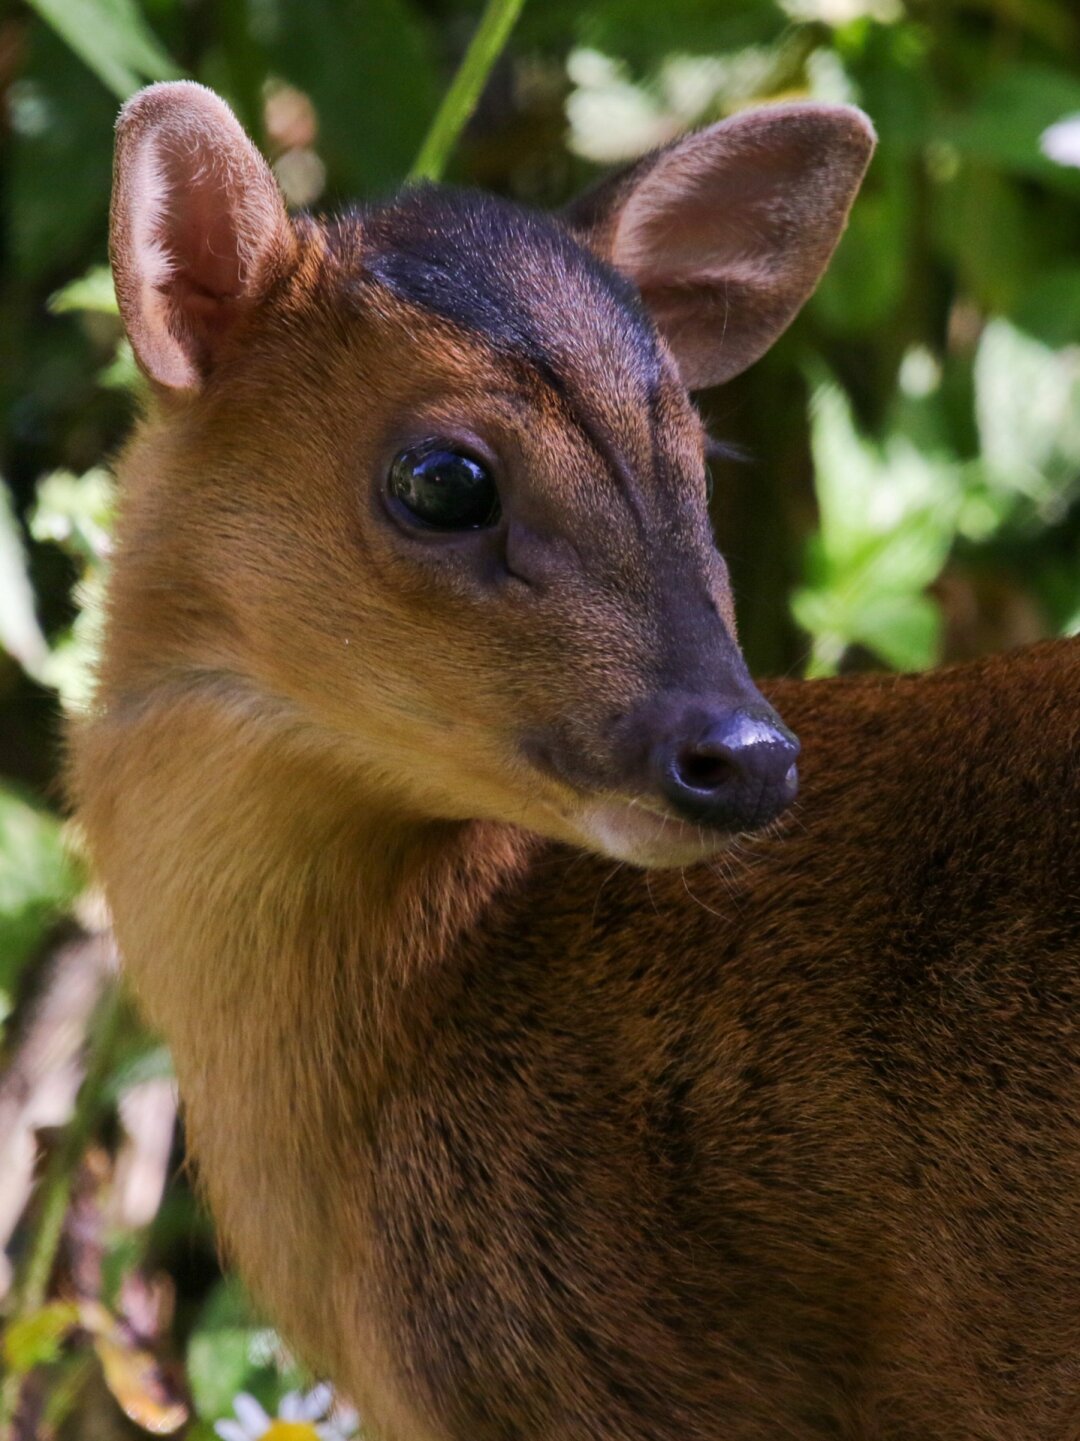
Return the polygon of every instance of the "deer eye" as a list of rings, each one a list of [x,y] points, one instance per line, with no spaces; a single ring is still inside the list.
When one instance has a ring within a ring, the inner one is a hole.
[[[389,494],[410,520],[428,528],[447,531],[478,529],[493,525],[500,516],[499,495],[490,470],[484,463],[441,442],[434,441],[400,452],[391,466],[388,481]]]

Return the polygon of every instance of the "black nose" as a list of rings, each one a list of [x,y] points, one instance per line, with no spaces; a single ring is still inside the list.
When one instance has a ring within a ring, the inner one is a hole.
[[[704,715],[699,711],[655,746],[652,765],[667,801],[685,818],[705,825],[750,829],[764,825],[778,815],[795,799],[798,783],[796,761],[800,746],[794,734],[770,710],[734,710]]]

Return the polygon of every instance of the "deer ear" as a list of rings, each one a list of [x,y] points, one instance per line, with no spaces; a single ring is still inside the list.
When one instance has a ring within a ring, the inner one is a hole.
[[[212,92],[190,81],[154,85],[138,93],[123,109],[118,121],[110,236],[112,268],[121,314],[138,362],[151,379],[166,387],[183,390],[196,389],[212,368],[227,335],[296,259],[296,240],[272,174],[227,105]]]
[[[671,347],[687,388],[700,388],[729,379],[755,361],[788,326],[816,286],[838,242],[874,148],[875,134],[867,117],[854,108],[805,103],[754,109],[685,137],[606,180],[576,203],[565,217],[593,249],[636,283],[654,320]]]

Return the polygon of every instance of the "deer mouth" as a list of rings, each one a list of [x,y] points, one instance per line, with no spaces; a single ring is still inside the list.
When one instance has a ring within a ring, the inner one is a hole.
[[[674,693],[625,714],[604,736],[609,752],[606,766],[568,736],[532,735],[524,749],[535,774],[556,782],[565,798],[559,809],[579,845],[612,858],[647,867],[678,867],[704,860],[730,846],[735,838],[759,834],[791,806],[797,794],[799,741],[747,679],[737,696],[703,700]]]
[[[610,858],[649,869],[677,868],[698,863],[726,849],[738,832],[688,821],[637,797],[612,798],[594,800],[567,816],[584,847]]]

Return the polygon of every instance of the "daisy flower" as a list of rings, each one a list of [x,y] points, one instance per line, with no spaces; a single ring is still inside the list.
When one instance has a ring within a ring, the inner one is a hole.
[[[221,1441],[351,1441],[358,1429],[358,1417],[351,1408],[335,1405],[333,1389],[324,1383],[305,1393],[298,1391],[287,1393],[280,1402],[277,1416],[271,1417],[254,1397],[247,1393],[238,1393],[233,1404],[235,1416],[215,1422],[213,1428]]]

